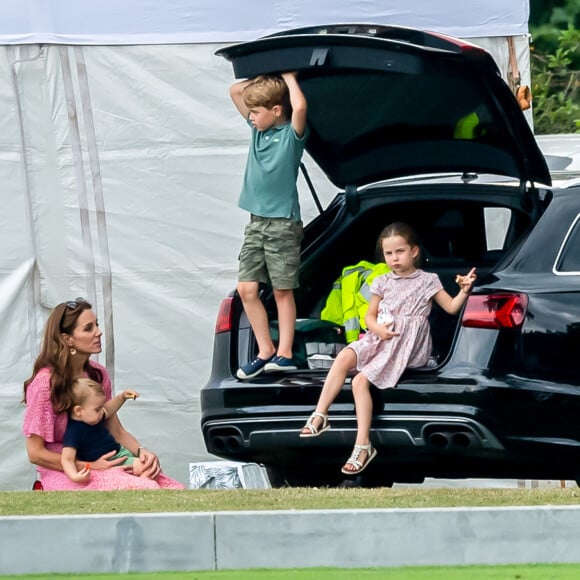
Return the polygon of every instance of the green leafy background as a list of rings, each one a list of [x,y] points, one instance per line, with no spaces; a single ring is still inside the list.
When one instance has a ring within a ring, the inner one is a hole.
[[[535,134],[580,133],[580,0],[530,0],[530,17],[529,26],[532,37],[531,50],[531,70],[534,125]]]

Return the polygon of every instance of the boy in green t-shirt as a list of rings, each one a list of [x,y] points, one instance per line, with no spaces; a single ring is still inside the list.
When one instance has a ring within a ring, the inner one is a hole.
[[[296,73],[287,72],[277,76],[262,76],[234,83],[230,89],[230,95],[236,107],[251,127],[251,141],[242,188],[238,205],[252,215],[245,229],[243,243],[239,257],[239,272],[237,289],[258,344],[257,357],[237,370],[237,377],[241,379],[253,378],[263,371],[295,370],[292,351],[296,313],[294,290],[298,285],[298,273],[303,232],[296,182],[300,161],[308,134],[306,122],[307,103],[297,81]],[[271,336],[267,314],[258,292],[260,282],[272,284],[278,313],[279,341],[277,351]]]

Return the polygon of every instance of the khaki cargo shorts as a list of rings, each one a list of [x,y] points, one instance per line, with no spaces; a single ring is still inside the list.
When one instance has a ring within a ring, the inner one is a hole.
[[[298,288],[299,284],[299,274],[301,242],[303,238],[303,226],[301,221],[284,218],[266,218],[252,215],[250,221],[245,228],[243,244],[239,256],[239,270],[238,281],[243,282],[262,282],[267,284],[271,283],[273,288],[281,290]]]

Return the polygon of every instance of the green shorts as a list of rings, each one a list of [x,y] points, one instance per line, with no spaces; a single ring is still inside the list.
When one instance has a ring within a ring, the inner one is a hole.
[[[245,228],[243,244],[239,256],[239,270],[238,281],[243,282],[260,282],[271,284],[273,288],[281,290],[298,288],[299,284],[299,273],[301,242],[303,238],[303,226],[301,221],[284,218],[266,218],[252,215],[250,221]]]
[[[134,461],[136,457],[128,450],[122,446],[121,446],[119,451],[109,460],[112,460],[117,459],[122,457],[126,458],[125,462],[121,465],[133,465]]]

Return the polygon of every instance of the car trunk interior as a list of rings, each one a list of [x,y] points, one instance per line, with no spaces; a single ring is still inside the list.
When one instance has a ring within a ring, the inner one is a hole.
[[[305,322],[319,321],[328,296],[344,268],[364,260],[375,264],[384,260],[377,247],[377,240],[382,228],[394,221],[406,221],[418,232],[421,243],[422,269],[438,274],[444,287],[453,296],[459,291],[455,280],[456,274],[466,274],[473,266],[477,267],[478,285],[525,232],[533,219],[518,203],[500,205],[493,196],[461,196],[450,202],[449,198],[437,200],[435,196],[418,196],[419,201],[407,201],[410,196],[407,191],[406,200],[401,196],[401,201],[385,203],[385,196],[371,193],[361,197],[355,210],[346,203],[332,203],[326,212],[305,229],[300,286],[295,292],[298,323],[295,342],[295,352],[303,353],[305,349],[304,340],[316,341],[316,325]],[[450,348],[460,317],[448,315],[434,303],[430,319],[434,359],[439,364],[443,362]],[[277,327],[276,309],[271,288],[265,287],[262,295],[275,337]],[[320,341],[330,341],[328,329],[321,325]],[[309,368],[302,357],[298,366]],[[300,331],[305,324],[310,328],[306,333]],[[344,337],[338,337],[337,342],[344,342]]]

